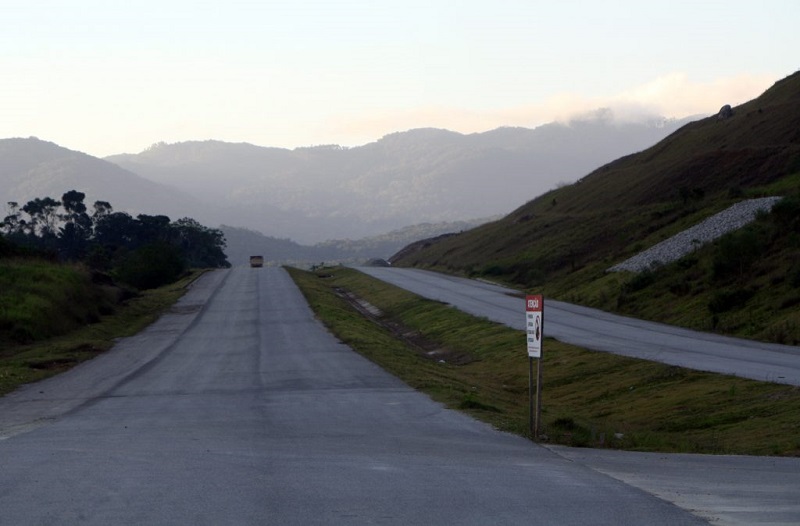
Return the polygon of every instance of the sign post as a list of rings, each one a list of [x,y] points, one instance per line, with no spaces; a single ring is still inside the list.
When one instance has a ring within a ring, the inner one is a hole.
[[[544,321],[543,310],[543,295],[526,295],[526,327],[527,349],[529,360],[529,416],[531,436],[538,438],[540,429],[541,411],[542,377],[542,346]],[[535,357],[537,361],[536,399],[534,411],[533,361]]]

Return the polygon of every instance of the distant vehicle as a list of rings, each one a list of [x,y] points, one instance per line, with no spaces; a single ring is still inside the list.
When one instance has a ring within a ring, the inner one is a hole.
[[[259,268],[263,267],[263,263],[264,261],[263,256],[258,255],[256,256],[250,256],[250,266],[254,268]]]

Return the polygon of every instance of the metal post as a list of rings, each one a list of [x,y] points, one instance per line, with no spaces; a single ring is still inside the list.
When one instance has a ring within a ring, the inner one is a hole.
[[[530,432],[531,436],[535,438],[537,433],[536,426],[536,422],[534,410],[534,406],[533,363],[533,358],[529,356],[529,422]]]
[[[539,438],[541,427],[541,410],[542,388],[543,379],[542,368],[542,362],[543,358],[540,357],[537,361],[537,380],[536,403],[536,410],[534,432],[533,434],[535,439]]]
[[[536,406],[536,413],[533,437],[538,440],[541,428],[541,414],[542,406],[541,402],[542,396],[543,372],[543,365],[542,365],[544,354],[543,344],[544,326],[545,321],[544,318],[544,308],[542,308],[541,321],[542,340],[540,356],[537,360],[537,383]]]

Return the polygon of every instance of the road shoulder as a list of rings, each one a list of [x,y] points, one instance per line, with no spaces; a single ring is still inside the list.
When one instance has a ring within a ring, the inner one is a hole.
[[[781,525],[795,525],[800,514],[800,458],[714,455],[672,454],[574,448],[562,446],[546,446],[555,454],[638,488],[695,514],[715,524],[740,525],[760,524]]]
[[[227,275],[225,271],[208,272],[192,283],[182,298],[165,314],[143,331],[132,337],[121,339],[112,349],[61,374],[36,383],[28,384],[0,398],[0,441],[31,430],[46,424],[92,400],[101,396],[165,352],[195,320],[208,300],[219,287]]]

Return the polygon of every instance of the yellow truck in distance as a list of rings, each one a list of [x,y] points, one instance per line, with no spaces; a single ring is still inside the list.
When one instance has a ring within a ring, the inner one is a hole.
[[[250,267],[255,268],[259,268],[263,267],[263,256],[258,255],[256,256],[250,256]]]

